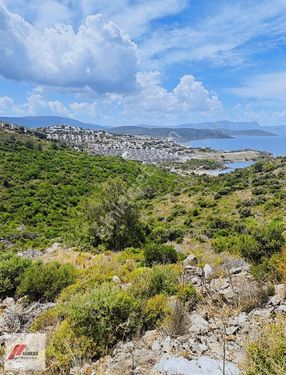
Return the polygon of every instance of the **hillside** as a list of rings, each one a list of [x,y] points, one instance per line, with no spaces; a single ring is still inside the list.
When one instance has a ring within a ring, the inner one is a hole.
[[[161,138],[172,138],[184,140],[184,141],[201,139],[220,138],[231,138],[229,135],[225,134],[220,130],[208,129],[196,129],[174,128],[164,128],[158,127],[152,128],[132,126],[120,126],[122,127],[111,128],[110,131],[120,134],[145,135]]]
[[[147,187],[152,180],[152,189],[159,190],[170,189],[176,178],[159,170],[152,174],[152,167],[143,167],[135,162],[124,160],[118,157],[107,157],[93,156],[73,150],[63,144],[50,142],[38,138],[35,134],[42,136],[41,133],[21,134],[12,131],[0,130],[0,151],[1,155],[0,172],[2,183],[0,187],[1,200],[0,205],[0,220],[1,224],[0,235],[4,242],[20,244],[25,247],[32,246],[44,247],[52,239],[60,240],[65,232],[72,227],[72,218],[81,203],[85,198],[98,190],[100,184],[110,178],[119,177],[128,184],[135,183],[138,176],[147,174],[144,183]]]
[[[215,375],[224,367],[226,375],[261,375],[284,375],[286,367],[285,347],[286,291],[286,259],[285,238],[286,216],[286,158],[265,158],[248,168],[218,177],[192,175],[183,177],[149,165],[116,157],[96,156],[71,148],[59,141],[48,141],[43,132],[21,129],[0,129],[0,300],[0,332],[43,332],[47,334],[47,375],[67,373],[95,373],[101,375],[161,374],[175,368],[183,374],[194,373],[210,367]]]
[[[24,126],[32,128],[46,127],[55,125],[62,124],[73,126],[76,126],[84,128],[97,129],[101,129],[105,128],[96,124],[85,123],[72,118],[57,116],[26,116],[24,117],[0,117],[1,121],[9,123],[13,123],[20,126]]]

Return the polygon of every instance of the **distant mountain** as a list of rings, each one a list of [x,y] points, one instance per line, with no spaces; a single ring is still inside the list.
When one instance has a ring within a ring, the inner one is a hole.
[[[176,128],[186,128],[207,129],[219,129],[238,130],[242,130],[246,129],[248,130],[259,129],[263,128],[261,125],[256,122],[235,122],[224,120],[222,121],[211,122],[195,123],[190,123],[178,125],[177,124]]]
[[[276,133],[277,134],[281,135],[285,135],[286,133],[286,125],[280,125],[276,126],[268,126],[262,127],[265,129],[269,131],[272,131]]]
[[[104,127],[96,124],[92,124],[86,123],[73,119],[64,117],[56,116],[32,116],[28,117],[0,117],[0,121],[7,122],[11,122],[15,124],[24,126],[32,128],[45,127],[57,125],[62,124],[79,127],[83,128],[98,129],[104,129]]]
[[[131,126],[120,126],[107,129],[111,132],[119,134],[142,135],[160,138],[169,138],[185,140],[193,140],[215,138],[232,138],[231,136],[224,133],[220,130],[212,129],[197,129],[179,128],[157,127],[153,128],[149,127]]]
[[[260,129],[248,129],[236,130],[224,129],[220,129],[222,132],[231,136],[272,136],[277,136],[277,134],[272,132]]]

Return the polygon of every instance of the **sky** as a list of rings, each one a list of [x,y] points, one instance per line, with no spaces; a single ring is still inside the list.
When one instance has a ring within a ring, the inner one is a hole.
[[[0,116],[18,116],[51,115],[75,118],[86,122],[112,126],[141,124],[170,125],[194,122],[215,121],[225,119],[233,121],[256,121],[263,125],[286,125],[286,0],[94,0],[0,0]]]

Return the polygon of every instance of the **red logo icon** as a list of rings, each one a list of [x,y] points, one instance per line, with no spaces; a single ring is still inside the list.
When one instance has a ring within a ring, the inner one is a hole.
[[[24,344],[17,344],[13,349],[9,355],[7,359],[10,360],[14,359],[15,357],[20,356],[22,355],[25,349],[26,345]]]

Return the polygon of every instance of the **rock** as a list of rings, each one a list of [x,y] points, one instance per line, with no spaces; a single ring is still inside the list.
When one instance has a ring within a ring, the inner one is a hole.
[[[41,251],[33,249],[29,249],[23,252],[19,252],[16,254],[20,257],[28,258],[29,259],[33,259],[38,257],[42,255]]]
[[[116,275],[112,277],[112,281],[117,284],[120,284],[121,282],[121,278],[120,280],[119,276]]]
[[[279,296],[281,300],[284,300],[286,297],[286,285],[284,284],[277,284],[279,285],[275,285],[275,296]]]
[[[247,314],[244,312],[241,313],[237,316],[233,318],[229,319],[229,324],[232,325],[236,325],[241,326],[247,322],[248,318]]]
[[[185,270],[186,274],[190,277],[201,277],[203,276],[203,272],[201,268],[195,266],[189,265],[187,266],[185,266]]]
[[[46,253],[53,253],[58,250],[60,249],[61,245],[60,243],[54,243],[51,247],[45,250]]]
[[[185,358],[181,357],[176,357],[163,357],[155,366],[156,370],[157,370],[161,373],[168,375],[192,375],[221,375],[222,373],[223,364],[222,361],[216,360],[209,357],[203,356],[199,358],[190,361]],[[227,361],[225,368],[225,375],[240,375],[240,370],[232,363]]]
[[[199,334],[207,332],[209,328],[209,324],[201,315],[194,313],[190,315],[191,326],[189,330],[192,333]]]
[[[220,291],[220,293],[225,299],[228,303],[231,303],[233,300],[235,296],[235,294],[232,288],[231,287],[227,287],[229,288]]]
[[[218,278],[216,279],[212,279],[210,282],[210,286],[209,286],[212,291],[220,292],[218,291],[228,288],[230,285],[230,281],[225,278]]]
[[[192,254],[189,254],[185,260],[183,261],[183,265],[185,266],[192,265],[196,265],[198,264],[198,260],[196,256]]]
[[[238,331],[239,330],[239,326],[229,326],[231,327],[227,327],[226,330],[226,334],[228,335],[232,335]]]
[[[162,350],[164,353],[168,353],[171,352],[172,348],[172,340],[170,336],[168,336],[162,341],[161,346],[162,344]]]
[[[14,307],[15,303],[15,301],[12,297],[8,297],[4,299],[2,303],[2,307],[6,308],[10,308]]]
[[[210,278],[213,273],[213,268],[208,264],[206,264],[203,269],[204,275],[205,278],[208,279]]]
[[[192,352],[196,353],[200,355],[207,351],[208,350],[208,346],[207,345],[203,343],[199,343],[191,339],[189,341],[189,346]]]
[[[161,344],[159,340],[156,340],[152,345],[152,351],[157,352],[159,352],[161,349]]]
[[[202,281],[200,277],[195,276],[195,277],[192,278],[191,281],[192,284],[199,286],[202,284]]]
[[[238,268],[234,268],[230,270],[230,273],[234,275],[241,273],[243,270],[241,267],[236,267]]]
[[[272,296],[269,300],[269,305],[276,306],[278,306],[282,301],[282,300],[279,295],[276,295]]]
[[[153,343],[158,339],[159,335],[158,331],[156,330],[149,330],[151,331],[146,331],[146,332],[143,337],[143,341],[148,347],[152,347]]]
[[[281,312],[285,314],[286,314],[286,304],[285,304],[278,306],[276,310],[277,312]]]

